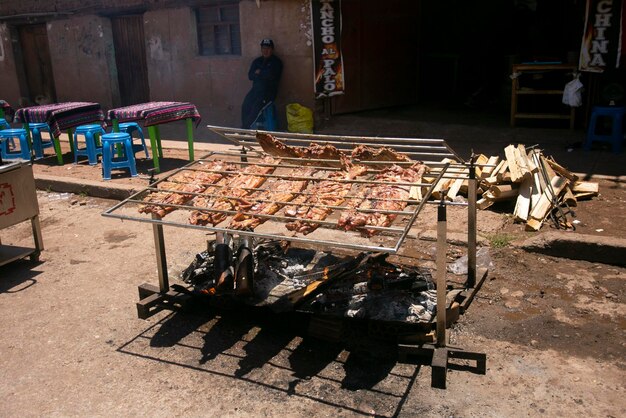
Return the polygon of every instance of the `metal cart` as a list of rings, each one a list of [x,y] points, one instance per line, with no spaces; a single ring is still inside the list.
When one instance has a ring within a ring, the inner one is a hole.
[[[32,167],[30,163],[19,161],[0,165],[0,230],[4,229],[22,222],[31,221],[34,244],[34,248],[0,244],[0,266],[13,261],[27,257],[32,261],[37,261],[41,252],[44,248],[39,220],[39,210]]]

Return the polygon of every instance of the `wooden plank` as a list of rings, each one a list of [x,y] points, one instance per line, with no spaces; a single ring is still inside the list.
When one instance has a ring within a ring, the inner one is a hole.
[[[521,143],[517,147],[510,145],[505,148],[505,153],[508,163],[511,181],[515,183],[521,183],[525,177],[530,175],[531,169],[528,162],[525,148]]]
[[[509,171],[511,174],[511,181],[521,181],[523,177],[523,173],[521,167],[518,165],[516,157],[516,148],[514,145],[510,145],[505,148],[505,155],[508,163]]]
[[[552,201],[553,197],[558,197],[563,189],[567,186],[568,181],[565,177],[556,176],[551,181],[551,188],[546,188],[537,205],[532,210],[530,214],[530,218],[527,223],[526,230],[538,230],[543,222],[543,221],[553,208],[553,203]]]
[[[553,159],[544,157],[546,162],[549,164],[552,169],[560,175],[566,178],[572,183],[574,183],[578,181],[578,176],[571,172],[554,161]]]
[[[597,183],[581,181],[577,181],[573,184],[572,189],[573,193],[592,193],[597,195],[599,191],[599,184]]]
[[[561,201],[565,204],[570,207],[576,207],[577,205],[577,200],[575,196],[569,187],[566,187]]]
[[[475,165],[476,165],[475,170],[476,174],[476,178],[481,178],[482,176],[483,169],[482,165],[486,164],[488,160],[488,157],[483,154],[481,154],[476,158]]]
[[[490,177],[491,174],[503,160],[500,160],[499,156],[493,156],[489,157],[486,163],[487,167],[483,167],[480,178],[485,178]],[[491,166],[495,166],[496,167],[491,167]]]
[[[488,197],[482,197],[481,199],[477,200],[476,204],[478,209],[482,210],[486,209],[491,206],[495,203],[494,200]]]
[[[509,184],[504,184],[500,185],[495,185],[490,187],[487,191],[488,196],[493,198],[494,200],[498,201],[510,199],[517,197],[519,192],[519,188],[517,185]]]
[[[501,159],[495,168],[494,168],[492,172],[491,171],[492,176],[496,176],[500,173],[502,173],[508,169],[507,159],[503,159],[502,160]]]
[[[527,221],[530,212],[531,204],[531,197],[534,183],[533,178],[528,177],[522,182],[518,191],[518,195],[514,211],[514,216],[516,221]]]

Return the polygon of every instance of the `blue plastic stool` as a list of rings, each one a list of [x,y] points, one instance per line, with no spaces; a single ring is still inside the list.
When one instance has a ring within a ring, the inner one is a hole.
[[[250,129],[255,129],[271,131],[275,131],[277,128],[276,112],[276,108],[274,102],[268,102],[261,110],[252,124]]]
[[[107,133],[101,136],[103,154],[102,158],[103,170],[103,177],[106,181],[111,179],[111,169],[128,168],[132,177],[137,176],[136,165],[131,137],[128,133],[118,132],[116,133]],[[124,151],[124,156],[115,157],[115,148],[117,144],[122,144]]]
[[[9,129],[11,128],[10,124],[4,118],[0,118],[0,130]],[[9,150],[11,150],[15,148],[15,143],[14,138],[10,138],[8,141],[9,146]]]
[[[131,141],[133,140],[132,135],[136,130],[141,140],[141,145],[133,143],[133,149],[134,153],[144,150],[146,158],[149,158],[149,154],[147,149],[144,135],[141,128],[138,123],[134,122],[119,123],[119,131],[127,133],[131,136]]]
[[[44,148],[53,148],[54,144],[52,136],[50,132],[49,126],[45,123],[30,123],[29,128],[31,131],[33,149],[35,153],[35,158],[44,158]],[[50,138],[46,141],[44,141],[41,134],[43,132],[48,132]]]
[[[3,159],[15,159],[20,158],[26,160],[30,160],[31,156],[30,148],[28,142],[27,133],[25,129],[17,128],[19,129],[5,129],[0,131],[0,138],[2,138],[1,154]],[[19,139],[20,150],[10,150],[9,143],[10,139]]]
[[[74,163],[76,164],[78,160],[78,156],[87,156],[90,165],[96,165],[98,162],[98,154],[103,155],[102,147],[99,147],[96,142],[96,134],[104,135],[105,131],[99,124],[90,124],[88,125],[82,125],[77,127],[75,131],[73,140],[74,142]],[[84,136],[85,148],[79,148],[78,143],[78,136],[80,135]]]
[[[624,131],[623,122],[626,111],[626,107],[612,106],[595,106],[593,109],[587,134],[587,138],[584,147],[585,150],[590,150],[593,142],[607,142],[612,144],[612,151],[615,153],[620,153],[622,149],[622,144],[624,140]],[[611,132],[608,134],[597,134],[598,118],[612,118],[611,127]]]

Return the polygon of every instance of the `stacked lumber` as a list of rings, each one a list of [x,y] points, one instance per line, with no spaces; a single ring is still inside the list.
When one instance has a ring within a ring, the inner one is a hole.
[[[599,188],[597,183],[582,181],[575,175],[549,157],[544,156],[539,149],[526,150],[523,144],[507,146],[504,150],[504,157],[479,155],[476,161],[477,197],[477,208],[483,210],[498,202],[505,201],[514,202],[513,216],[517,222],[525,223],[528,231],[537,231],[553,211],[561,208],[560,213],[565,213],[562,208],[577,206],[577,201],[591,198],[598,195]],[[443,199],[453,200],[459,193],[467,196],[467,186],[468,168],[463,169],[452,166],[443,178],[434,186],[432,195],[436,199]],[[572,227],[566,219],[558,219],[562,227]],[[444,159],[441,163],[455,163],[450,160]],[[437,169],[430,170],[435,175]]]

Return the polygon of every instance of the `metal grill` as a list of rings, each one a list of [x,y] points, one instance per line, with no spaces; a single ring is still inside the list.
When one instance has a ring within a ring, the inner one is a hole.
[[[256,131],[211,127],[214,131],[230,139],[241,149],[237,151],[214,152],[185,166],[106,211],[102,215],[121,219],[153,223],[254,237],[305,243],[324,248],[329,247],[394,253],[398,251],[423,207],[430,197],[435,184],[446,174],[451,163],[429,162],[428,166],[437,165],[437,170],[423,176],[429,180],[417,183],[380,181],[374,177],[393,162],[370,161],[354,162],[368,166],[366,172],[355,178],[337,178],[330,181],[350,187],[342,203],[338,205],[326,205],[309,201],[298,206],[318,210],[330,210],[328,217],[321,220],[285,215],[284,209],[289,206],[289,202],[275,201],[258,197],[266,194],[278,180],[301,180],[309,183],[302,191],[293,192],[294,198],[311,196],[314,192],[314,186],[340,172],[341,168],[328,165],[338,165],[336,160],[290,158],[282,157],[271,164],[262,159],[267,156],[260,148],[255,138]],[[366,138],[270,133],[285,142],[308,146],[311,142],[335,145],[340,150],[351,150],[355,145],[365,143],[372,147],[392,147],[416,160],[424,161],[425,157],[459,159],[442,140],[430,140],[391,138]],[[366,189],[381,185],[402,186],[414,192],[409,199],[395,199],[406,207],[402,210],[378,210],[354,208],[350,204],[356,199],[362,199]],[[341,213],[351,209],[364,213],[396,216],[391,226],[368,226],[356,231],[346,231],[339,228],[337,222]],[[191,174],[197,171],[223,175],[223,180],[211,186],[209,191],[181,191],[174,187],[180,183],[181,174]],[[154,192],[175,193],[185,197],[183,204],[153,202],[149,204],[172,211],[162,218],[155,215],[139,213],[138,208],[145,204],[144,198]],[[236,191],[229,188],[228,180],[250,166],[263,166],[269,169],[269,174],[252,174],[265,179],[259,187],[243,187]],[[223,221],[215,225],[191,225],[188,218],[195,211],[225,217]],[[273,214],[262,214],[251,212],[241,206],[242,202],[279,204],[280,209]],[[250,230],[234,229],[232,222],[235,215],[261,218],[264,222]],[[194,203],[199,197],[214,203],[215,199],[229,200],[238,203],[232,210],[213,208],[211,204],[204,206]],[[287,230],[286,225],[296,221],[304,222],[315,226],[315,230],[307,235]],[[233,162],[238,168],[232,172],[208,169],[216,160]],[[304,176],[293,175],[294,170],[307,166],[315,171],[310,175]],[[406,167],[416,161],[395,163]],[[364,236],[363,232],[365,228],[371,232],[372,236]]]

